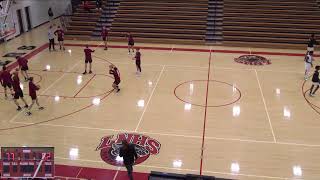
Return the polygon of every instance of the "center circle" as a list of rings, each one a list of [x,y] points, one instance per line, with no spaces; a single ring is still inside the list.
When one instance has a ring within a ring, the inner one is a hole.
[[[195,106],[206,107],[218,107],[227,106],[233,104],[237,102],[241,99],[241,90],[232,84],[226,82],[214,80],[190,80],[192,81],[187,81],[180,84],[174,89],[174,93],[177,99],[181,101]],[[210,85],[207,87],[207,83]],[[205,102],[205,101],[207,101],[207,106]],[[214,89],[212,92],[212,87]],[[207,90],[208,87],[209,93]]]

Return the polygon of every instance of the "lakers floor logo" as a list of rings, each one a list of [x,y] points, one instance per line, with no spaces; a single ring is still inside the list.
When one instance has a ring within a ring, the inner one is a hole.
[[[118,166],[123,166],[123,162],[122,158],[119,157],[119,152],[122,145],[122,141],[124,140],[135,145],[135,148],[138,155],[138,159],[136,159],[135,164],[139,164],[145,161],[149,158],[150,155],[157,155],[160,151],[161,145],[158,141],[147,136],[138,134],[123,133],[121,134],[114,135],[103,137],[99,145],[96,149],[97,151],[100,150],[100,155],[102,159],[102,160],[111,165]]]

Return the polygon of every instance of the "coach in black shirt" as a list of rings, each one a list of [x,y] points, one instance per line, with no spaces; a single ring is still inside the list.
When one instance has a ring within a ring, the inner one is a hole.
[[[319,45],[319,41],[318,43],[315,37],[315,34],[311,34],[310,38],[309,38],[307,51],[309,52],[313,52],[314,50],[315,45]]]
[[[138,157],[137,152],[136,154],[135,146],[133,144],[129,144],[126,140],[123,140],[122,143],[122,148],[121,146],[119,156],[122,157],[123,157],[123,162],[127,170],[129,179],[132,180],[133,180],[133,174],[132,176],[133,166],[135,161]]]

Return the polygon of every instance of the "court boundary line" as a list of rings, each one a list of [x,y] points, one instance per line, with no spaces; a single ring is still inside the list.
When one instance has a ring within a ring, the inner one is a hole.
[[[273,137],[273,141],[276,143],[277,141],[274,131],[271,120],[269,114],[268,108],[266,104],[265,98],[263,93],[260,81],[258,75],[257,71],[255,69],[254,73],[255,71],[255,74],[258,84],[262,99],[264,106],[268,121],[269,121],[269,127],[271,131]]]
[[[174,48],[175,51],[183,51],[204,52],[211,52],[209,51],[220,53],[246,54],[250,53],[249,51],[229,50],[212,50],[212,48],[208,49],[204,49],[186,48]],[[276,55],[287,56],[305,56],[305,54],[301,53],[288,53],[274,52],[270,52],[264,51],[266,52],[259,51],[255,51],[254,54]],[[45,50],[47,47],[48,49],[48,43],[44,43],[43,45],[36,49],[26,55],[25,54],[25,58],[29,59]],[[158,47],[138,46],[141,48],[148,50],[166,50],[170,51],[172,49],[170,48]],[[66,43],[65,46],[78,47],[83,47],[87,44],[71,43]],[[178,67],[182,67],[207,68],[204,66],[187,66],[169,65],[165,65],[168,67],[173,66]],[[15,68],[17,65],[16,60],[8,65],[8,68],[11,69]],[[97,44],[92,44],[88,46],[99,48],[104,43],[101,43]],[[284,71],[263,70],[256,70],[259,71],[282,72],[288,72],[288,73],[292,71]],[[110,46],[110,48],[127,48],[127,46],[119,46],[113,45],[115,46]],[[144,64],[147,65],[156,65],[163,66],[163,64]],[[233,69],[238,70],[235,68],[225,68],[228,69]],[[254,70],[252,69],[246,68],[245,70]],[[315,57],[320,57],[320,55],[315,55]],[[299,73],[297,72],[293,71],[291,72],[293,73]],[[116,63],[121,64],[121,61]],[[220,67],[221,69],[224,67]],[[107,62],[111,63],[110,61]],[[213,67],[216,68],[218,67]],[[243,70],[245,69],[240,69]]]
[[[219,174],[233,176],[237,176],[254,177],[262,178],[277,179],[287,179],[289,178],[271,176],[259,175],[248,174],[238,173],[226,172],[210,171],[206,170],[202,172],[214,174]],[[135,165],[135,167],[155,168],[161,169],[172,170],[185,171],[198,172],[198,170],[192,169],[178,168],[174,168],[158,166],[147,165],[139,164],[140,165]],[[102,161],[101,161],[85,159],[78,159],[74,161],[78,161],[83,162],[100,163],[106,163]],[[58,157],[60,156],[54,158],[64,160],[70,160],[70,158]]]
[[[56,124],[44,123],[40,123],[42,124],[35,124],[38,126],[48,126],[55,127],[70,128],[77,129],[94,130],[105,131],[122,132],[131,132],[133,133],[134,131],[127,130],[123,130],[119,129],[120,130],[115,129],[111,129],[99,128],[91,127],[75,126],[66,125]],[[19,122],[15,121],[10,123],[21,124],[23,124],[28,125],[33,124],[35,123]]]
[[[194,52],[205,52],[203,53],[210,52],[218,53],[235,54],[250,54],[250,51],[244,50],[236,50],[216,49],[216,50],[205,48],[193,48],[183,47],[179,48],[179,47],[174,48],[166,47],[160,47],[142,46],[135,46],[138,48],[146,50],[150,50],[169,51],[175,51]],[[263,55],[285,56],[291,56],[304,57],[306,53],[290,53],[280,52],[260,51],[251,51],[252,54]],[[66,46],[84,47],[86,44],[68,42],[70,43],[65,43],[65,47]],[[107,47],[112,48],[123,49],[123,48],[127,49],[127,46],[123,45],[110,45]],[[96,47],[99,45],[93,44],[88,44],[90,48],[91,47]],[[316,57],[320,57],[318,54],[314,56]],[[224,47],[227,48],[229,47]]]
[[[258,70],[253,69],[256,71]]]
[[[163,66],[161,71],[160,72],[155,85],[151,93],[147,103],[141,115],[137,125],[134,132],[137,132],[139,128],[145,113],[151,100],[156,89],[161,78],[163,73],[166,66]]]
[[[227,138],[208,136],[205,136],[206,139],[209,140],[230,141],[241,142],[252,143],[273,144],[279,145],[298,146],[307,147],[320,148],[320,144],[310,144],[296,143],[286,142],[276,141],[278,142],[271,141],[257,140],[251,139],[247,139]],[[135,132],[131,130],[119,129],[115,129],[97,128],[93,127],[75,126],[57,124],[39,123],[41,124],[36,124],[36,126],[43,126],[69,128],[79,129],[92,130],[106,131],[119,132],[126,132],[133,133]],[[172,134],[162,133],[152,132],[142,131],[139,133],[144,134],[146,134],[164,136],[180,137],[185,138],[201,139],[203,137],[199,136],[188,135]],[[19,124],[23,124],[28,125],[33,124],[35,123],[19,122],[15,122],[17,121],[11,123]]]

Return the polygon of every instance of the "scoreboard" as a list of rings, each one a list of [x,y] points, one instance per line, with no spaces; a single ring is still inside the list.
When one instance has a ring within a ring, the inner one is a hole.
[[[54,164],[54,147],[1,147],[1,167],[2,171],[1,176],[3,178],[30,178],[34,177],[41,178],[50,178],[54,177],[54,171],[55,173]]]

